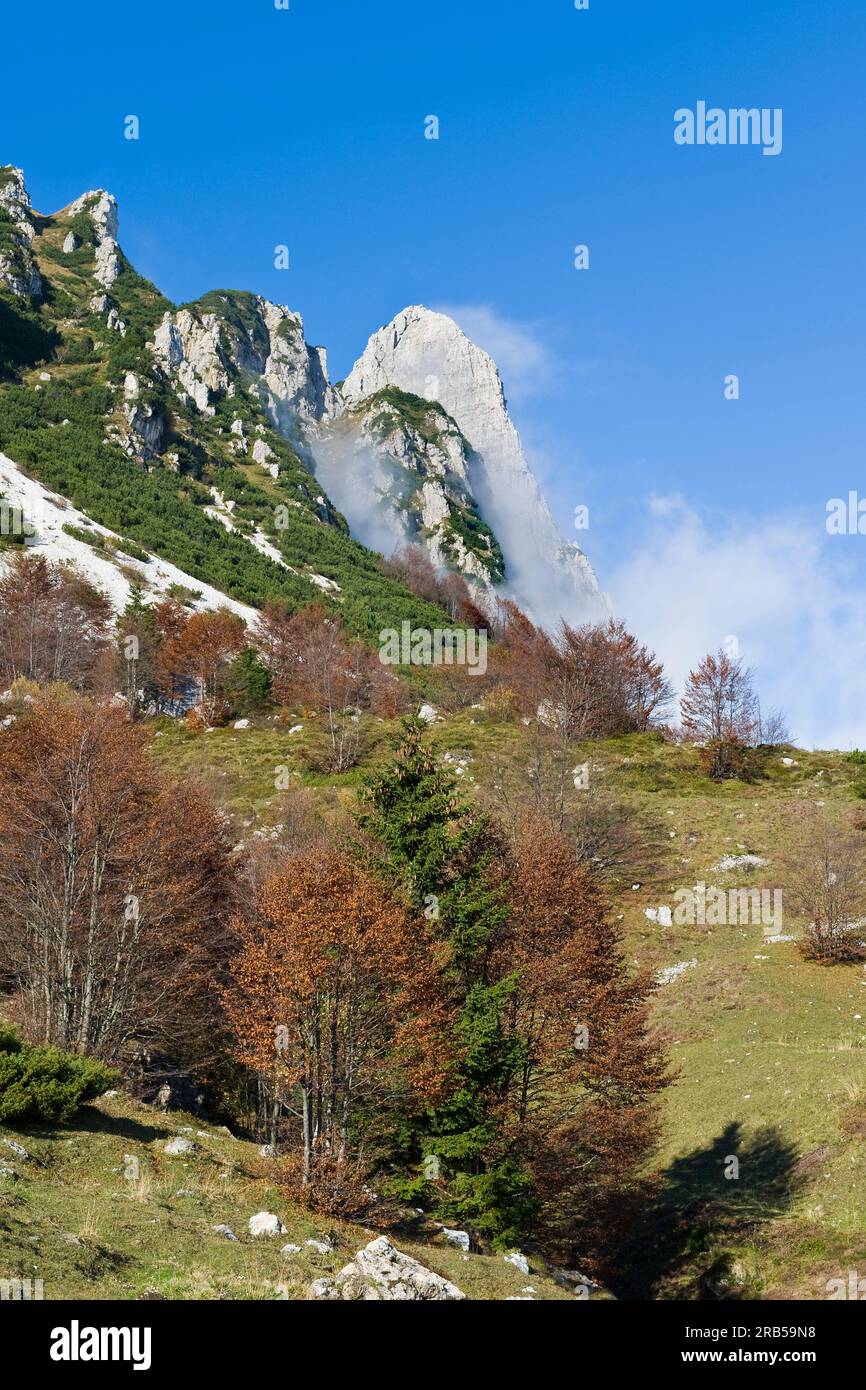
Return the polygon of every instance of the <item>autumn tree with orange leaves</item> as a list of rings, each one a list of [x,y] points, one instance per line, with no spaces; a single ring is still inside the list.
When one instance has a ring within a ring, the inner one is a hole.
[[[238,1059],[269,1079],[280,1104],[291,1117],[303,1159],[303,1182],[312,1182],[316,1163],[349,1163],[364,1153],[374,1154],[403,1108],[429,1102],[440,1093],[446,1071],[448,1015],[431,942],[420,924],[371,875],[337,851],[316,849],[293,856],[262,888],[255,911],[234,923],[240,945],[222,998],[237,1040]]]
[[[266,605],[257,622],[256,641],[261,658],[273,677],[274,696],[281,704],[305,706],[322,716],[323,730],[320,747],[310,746],[308,752],[324,770],[341,772],[356,764],[364,747],[364,730],[359,714],[371,708],[383,714],[395,714],[399,697],[399,682],[366,644],[348,634],[339,616],[316,602],[292,614],[283,603],[275,601]]]
[[[573,628],[563,622],[553,635],[537,627],[510,601],[500,605],[496,635],[503,648],[498,669],[499,678],[513,690],[523,713],[537,717],[544,727],[570,741],[646,731],[663,719],[672,697],[672,688],[654,655],[618,621]]]
[[[76,697],[42,697],[0,735],[4,788],[0,806],[0,972],[11,995],[10,1010],[28,1038],[116,1060],[131,1038],[172,1049],[176,1057],[207,1041],[214,1013],[210,991],[227,952],[227,929],[235,892],[235,873],[225,821],[193,784],[176,782],[159,773],[148,756],[145,740],[121,710]]]
[[[681,701],[681,715],[683,731],[687,739],[699,745],[701,762],[708,775],[716,780],[751,776],[754,771],[754,759],[749,750],[763,739],[761,714],[753,683],[754,671],[744,666],[741,658],[729,655],[723,648],[714,653],[709,653],[688,677]],[[769,723],[773,726],[772,741],[782,741],[786,735],[782,732],[783,717],[779,712],[771,711]]]
[[[648,1023],[649,978],[629,974],[604,892],[587,865],[578,863],[570,839],[538,818],[523,824],[514,844],[511,882],[511,912],[500,933],[491,968],[515,979],[505,1018],[510,1035],[520,1042],[521,1060],[503,1108],[503,1130],[527,1164],[537,1204],[533,1233],[562,1260],[591,1259],[602,1251],[638,1189],[639,1169],[657,1135],[657,1116],[652,1100],[668,1081],[663,1048]]]
[[[183,676],[195,683],[197,694],[197,708],[201,718],[209,726],[223,721],[227,711],[225,687],[233,663],[247,646],[246,625],[242,619],[224,607],[213,612],[196,613],[182,625],[178,622],[176,612],[163,610],[163,615],[169,624],[169,633],[160,655],[162,670],[176,684]]]
[[[50,564],[44,557],[25,550],[8,558],[0,580],[0,680],[7,686],[20,677],[42,683],[63,682],[82,689],[90,687],[96,662],[107,643],[112,612],[111,603],[72,568]]]

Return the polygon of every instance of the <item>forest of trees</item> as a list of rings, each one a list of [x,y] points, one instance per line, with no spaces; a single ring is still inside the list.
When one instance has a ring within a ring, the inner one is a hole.
[[[673,691],[658,660],[618,622],[546,634],[509,602],[486,613],[459,576],[439,577],[415,552],[389,561],[407,585],[463,623],[483,623],[492,640],[488,671],[394,669],[320,601],[300,608],[273,598],[250,626],[228,610],[196,611],[183,596],[154,598],[136,587],[120,616],[75,572],[22,549],[6,555],[0,582],[0,677],[4,795],[0,810],[0,980],[5,1014],[30,1043],[53,1044],[125,1071],[143,1050],[191,1072],[218,1113],[274,1144],[277,1181],[315,1209],[370,1218],[371,1192],[379,1219],[410,1202],[501,1247],[530,1240],[559,1260],[602,1270],[638,1199],[657,1132],[657,1096],[671,1078],[664,1048],[649,1019],[650,981],[628,966],[607,896],[612,882],[654,853],[651,833],[614,802],[593,793],[577,808],[566,793],[575,742],[649,731],[698,743],[708,776],[754,775],[749,761],[763,732],[749,672],[723,655],[708,656],[687,682],[679,733],[667,726]],[[315,729],[306,756],[323,769],[341,773],[362,759],[369,721],[391,720],[390,746],[366,769],[346,815],[330,827],[301,813],[291,840],[266,851],[237,846],[229,818],[201,786],[159,771],[148,750],[155,718],[170,713],[198,732],[236,717],[278,716],[300,710]],[[519,786],[499,776],[489,797],[465,788],[415,711],[422,696],[453,710],[481,703],[522,730],[529,764]]]

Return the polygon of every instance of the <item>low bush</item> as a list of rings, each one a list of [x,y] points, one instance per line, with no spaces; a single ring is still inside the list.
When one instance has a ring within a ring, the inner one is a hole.
[[[34,1120],[52,1122],[65,1122],[86,1102],[97,1097],[118,1080],[118,1074],[94,1058],[74,1055],[49,1045],[30,1045],[21,1041],[11,1029],[0,1027],[0,1121]]]

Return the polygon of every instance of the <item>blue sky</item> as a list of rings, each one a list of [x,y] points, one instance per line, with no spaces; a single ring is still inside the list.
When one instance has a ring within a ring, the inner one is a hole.
[[[440,0],[435,4],[390,0],[292,0],[286,12],[263,0],[122,7],[97,0],[75,10],[51,0],[40,7],[38,41],[5,67],[1,158],[24,166],[34,205],[50,212],[89,187],[106,186],[119,198],[122,245],[136,266],[178,302],[219,286],[253,289],[302,312],[309,340],[327,345],[333,378],[344,376],[371,332],[409,302],[447,307],[499,361],[517,424],[566,534],[575,504],[590,506],[590,531],[577,534],[619,610],[661,651],[676,676],[733,632],[768,698],[784,705],[804,742],[866,745],[866,537],[826,537],[825,502],[866,483],[864,244],[866,11],[858,0],[733,0],[713,7],[690,0],[595,0],[582,12],[569,0]],[[674,111],[697,104],[783,108],[783,153],[770,159],[755,147],[680,147],[673,142]],[[573,269],[574,244],[590,245],[590,270]],[[274,270],[273,246],[289,245],[291,269]],[[724,400],[726,374],[740,376],[740,400]],[[140,117],[140,140],[122,138],[126,115]],[[424,116],[439,116],[440,140],[424,140]]]

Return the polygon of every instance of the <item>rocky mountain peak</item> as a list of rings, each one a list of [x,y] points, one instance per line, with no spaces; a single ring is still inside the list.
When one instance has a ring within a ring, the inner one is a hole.
[[[108,238],[116,241],[118,236],[118,212],[116,198],[106,190],[99,189],[85,192],[64,210],[65,215],[72,216],[83,211],[91,220],[97,241]]]
[[[29,214],[31,207],[30,199],[26,187],[23,170],[16,166],[0,166],[0,205],[14,216],[23,214]]]
[[[554,623],[561,617],[572,623],[604,619],[608,607],[584,552],[561,535],[528,462],[508,411],[502,382],[493,359],[465,335],[453,319],[418,304],[405,309],[370,338],[366,348],[341,388],[342,398],[350,408],[389,385],[440,404],[453,419],[471,447],[469,483],[482,515],[495,533],[504,554],[506,574],[515,597],[539,622]]]
[[[94,279],[107,290],[114,284],[120,272],[119,248],[117,240],[118,232],[118,216],[116,199],[107,191],[99,189],[84,193],[64,210],[64,215],[73,218],[80,213],[88,217],[92,226],[95,249]]]
[[[32,250],[35,230],[32,219],[30,199],[26,188],[23,171],[14,165],[0,166],[0,286],[9,290],[18,297],[39,296],[42,291],[42,283]]]

